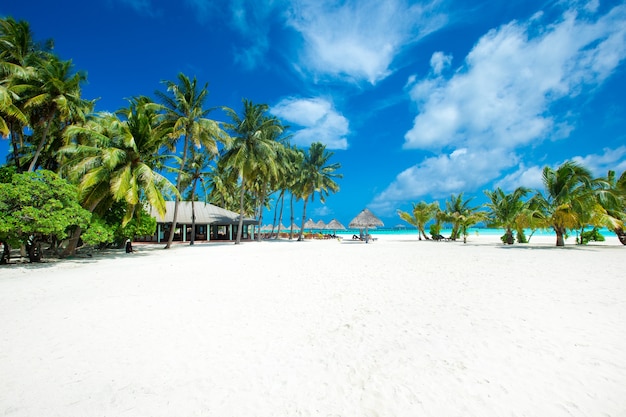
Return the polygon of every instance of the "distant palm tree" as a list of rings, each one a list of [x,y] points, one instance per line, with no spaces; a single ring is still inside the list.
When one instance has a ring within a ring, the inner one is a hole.
[[[523,199],[531,191],[523,187],[519,187],[511,193],[507,194],[499,187],[492,191],[485,190],[484,193],[491,201],[485,205],[489,210],[488,219],[491,226],[505,228],[505,243],[510,244],[514,244],[513,230],[517,230],[519,241],[520,237],[520,232],[524,223],[524,217],[527,204]]]
[[[402,220],[416,227],[418,231],[418,236],[419,240],[422,240],[422,235],[426,240],[430,239],[425,232],[425,224],[432,220],[439,209],[438,203],[427,203],[422,201],[418,203],[413,203],[412,211],[410,213],[398,210],[398,214]]]
[[[243,228],[243,219],[246,214],[245,205],[245,195],[253,186],[256,179],[260,176],[265,178],[278,176],[278,168],[276,163],[277,151],[277,143],[274,139],[283,132],[283,127],[276,118],[268,117],[265,114],[270,107],[265,104],[256,104],[244,98],[243,103],[243,111],[241,116],[231,109],[225,109],[232,122],[225,124],[225,128],[232,133],[233,141],[229,148],[220,159],[220,163],[225,165],[224,169],[230,168],[237,173],[240,181],[240,205],[239,209],[240,215],[235,244],[240,244]]]
[[[455,240],[459,238],[463,231],[463,227],[467,228],[468,222],[475,219],[474,213],[479,207],[471,207],[470,204],[473,198],[465,199],[463,197],[463,193],[456,195],[451,195],[450,199],[445,202],[446,206],[445,213],[445,221],[452,223],[452,230],[450,239]]]
[[[606,226],[613,230],[622,244],[626,246],[626,233],[624,225],[626,221],[626,170],[618,178],[615,171],[609,170],[606,179],[603,179],[602,185],[598,191],[598,199],[599,203],[605,211],[606,215]]]
[[[299,240],[303,239],[304,224],[306,220],[306,209],[309,198],[313,201],[316,192],[318,193],[321,203],[325,202],[325,198],[331,193],[339,192],[339,186],[335,181],[336,178],[342,178],[342,175],[335,172],[342,167],[340,163],[330,163],[329,161],[334,153],[326,151],[326,146],[319,142],[315,142],[310,145],[308,152],[304,152],[304,157],[298,177],[298,181],[295,187],[296,195],[304,201],[301,229]]]
[[[531,208],[534,209],[535,217],[542,226],[552,228],[556,234],[556,246],[564,246],[564,237],[568,229],[579,227],[582,213],[589,208],[589,202],[595,200],[593,185],[593,179],[589,170],[574,162],[570,161],[564,163],[555,170],[549,167],[544,167],[542,179],[545,189],[545,196],[538,191],[530,201]]]
[[[164,125],[171,129],[170,136],[172,140],[170,145],[173,150],[179,140],[183,137],[183,148],[176,184],[178,193],[175,199],[173,218],[168,241],[165,248],[170,248],[173,240],[177,224],[178,207],[183,186],[183,168],[186,166],[189,146],[206,147],[211,154],[218,154],[218,143],[227,144],[230,140],[216,121],[206,118],[212,109],[205,109],[204,104],[208,94],[208,83],[199,88],[196,78],[190,80],[186,75],[179,73],[177,82],[165,81],[167,93],[157,91],[156,95],[163,102],[164,117]]]

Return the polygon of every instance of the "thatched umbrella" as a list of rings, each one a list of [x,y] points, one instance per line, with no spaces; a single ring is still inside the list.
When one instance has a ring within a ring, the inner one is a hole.
[[[338,230],[346,230],[345,226],[343,226],[340,222],[335,219],[333,219],[326,225],[325,229],[334,231],[335,232]]]
[[[326,225],[323,220],[319,220],[315,225],[314,227],[315,229],[319,229],[321,231],[325,229]]]
[[[368,228],[374,228],[378,226],[384,226],[384,223],[369,210],[365,208],[349,223],[349,227],[352,228],[365,229],[366,243],[368,243],[369,239]]]
[[[305,223],[303,227],[304,229],[308,229],[310,230],[316,227],[316,223],[311,219],[308,219]]]

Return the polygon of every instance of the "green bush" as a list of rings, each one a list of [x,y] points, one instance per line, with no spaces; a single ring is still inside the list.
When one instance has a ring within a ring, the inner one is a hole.
[[[588,231],[584,231],[582,232],[580,237],[582,244],[586,244],[591,241],[603,242],[605,239],[603,235],[599,232],[598,228],[594,227],[592,230]]]

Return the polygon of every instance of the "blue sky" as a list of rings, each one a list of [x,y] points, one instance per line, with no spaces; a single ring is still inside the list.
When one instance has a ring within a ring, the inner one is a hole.
[[[328,221],[335,217],[344,224],[367,206],[390,227],[400,223],[396,209],[409,210],[412,202],[445,200],[454,192],[476,197],[476,204],[484,202],[483,190],[499,186],[508,191],[520,185],[541,188],[541,169],[572,159],[582,162],[598,176],[611,169],[621,172],[626,169],[626,3],[615,1],[549,1],[515,0],[490,1],[314,0],[179,0],[136,0],[48,1],[1,2],[0,15],[29,21],[37,39],[55,39],[55,52],[89,74],[82,93],[86,99],[98,99],[96,110],[113,111],[127,104],[125,99],[136,95],[154,96],[154,90],[163,90],[162,80],[174,80],[179,72],[209,83],[209,106],[227,106],[240,111],[242,98],[269,105],[273,113],[292,127],[293,141],[304,148],[313,141],[322,141],[342,165],[341,191],[321,203],[308,204],[307,217]],[[1,140],[0,158],[4,159],[8,141]],[[214,111],[212,118],[226,120],[222,111]],[[301,217],[301,202],[296,209],[296,218]]]

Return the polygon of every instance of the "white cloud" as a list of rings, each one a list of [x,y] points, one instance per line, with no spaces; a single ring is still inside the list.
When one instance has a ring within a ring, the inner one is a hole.
[[[446,69],[451,65],[452,61],[452,55],[447,55],[440,51],[433,53],[431,58],[430,63],[432,71],[435,75],[441,75],[442,71]]]
[[[326,145],[328,149],[348,149],[348,142],[346,137],[349,133],[349,123],[347,119],[335,110],[331,102],[322,98],[286,98],[271,108],[270,112],[280,118],[294,130],[293,143],[302,146],[308,146],[314,142],[321,142]]]
[[[523,164],[522,163],[516,171],[506,176],[494,184],[494,187],[499,187],[507,192],[511,192],[519,187],[524,187],[532,189],[541,190],[543,187],[542,179],[543,167],[533,166],[528,167]]]
[[[518,163],[518,157],[513,153],[508,153],[500,148],[488,150],[472,151],[463,147],[449,154],[443,154],[427,158],[420,163],[401,172],[387,189],[375,197],[372,207],[383,213],[389,213],[393,211],[399,201],[416,201],[426,195],[436,199],[478,188],[484,184],[484,178],[493,178],[504,168]]]
[[[303,49],[299,64],[303,71],[322,77],[327,76],[345,78],[358,81],[364,80],[374,84],[392,73],[391,65],[396,55],[406,46],[417,41],[445,24],[446,18],[436,10],[440,0],[433,0],[412,4],[405,0],[350,0],[340,3],[330,0],[293,0],[288,10],[287,24],[303,36]]]
[[[426,195],[440,196],[442,192],[470,192],[498,178],[502,171],[523,163],[517,155],[520,150],[546,139],[563,139],[575,128],[572,123],[573,113],[558,117],[551,113],[551,106],[557,102],[591,92],[613,73],[626,56],[626,5],[620,5],[601,17],[591,20],[570,10],[557,22],[541,26],[543,16],[537,15],[527,22],[513,22],[490,31],[480,39],[465,59],[464,65],[446,78],[438,72],[443,55],[431,59],[433,71],[426,79],[410,78],[407,88],[419,111],[412,129],[406,133],[404,148],[409,149],[427,149],[439,154],[403,171],[387,189],[375,198],[375,202],[412,200]],[[522,183],[536,183],[536,170],[532,167],[522,169],[502,180],[501,184],[512,186],[515,181]],[[465,149],[453,165],[452,158],[455,149]]]
[[[592,154],[584,156],[576,156],[571,159],[589,169],[596,177],[606,176],[609,170],[613,170],[619,175],[626,170],[626,146],[622,146],[615,149],[605,148],[602,154]]]

